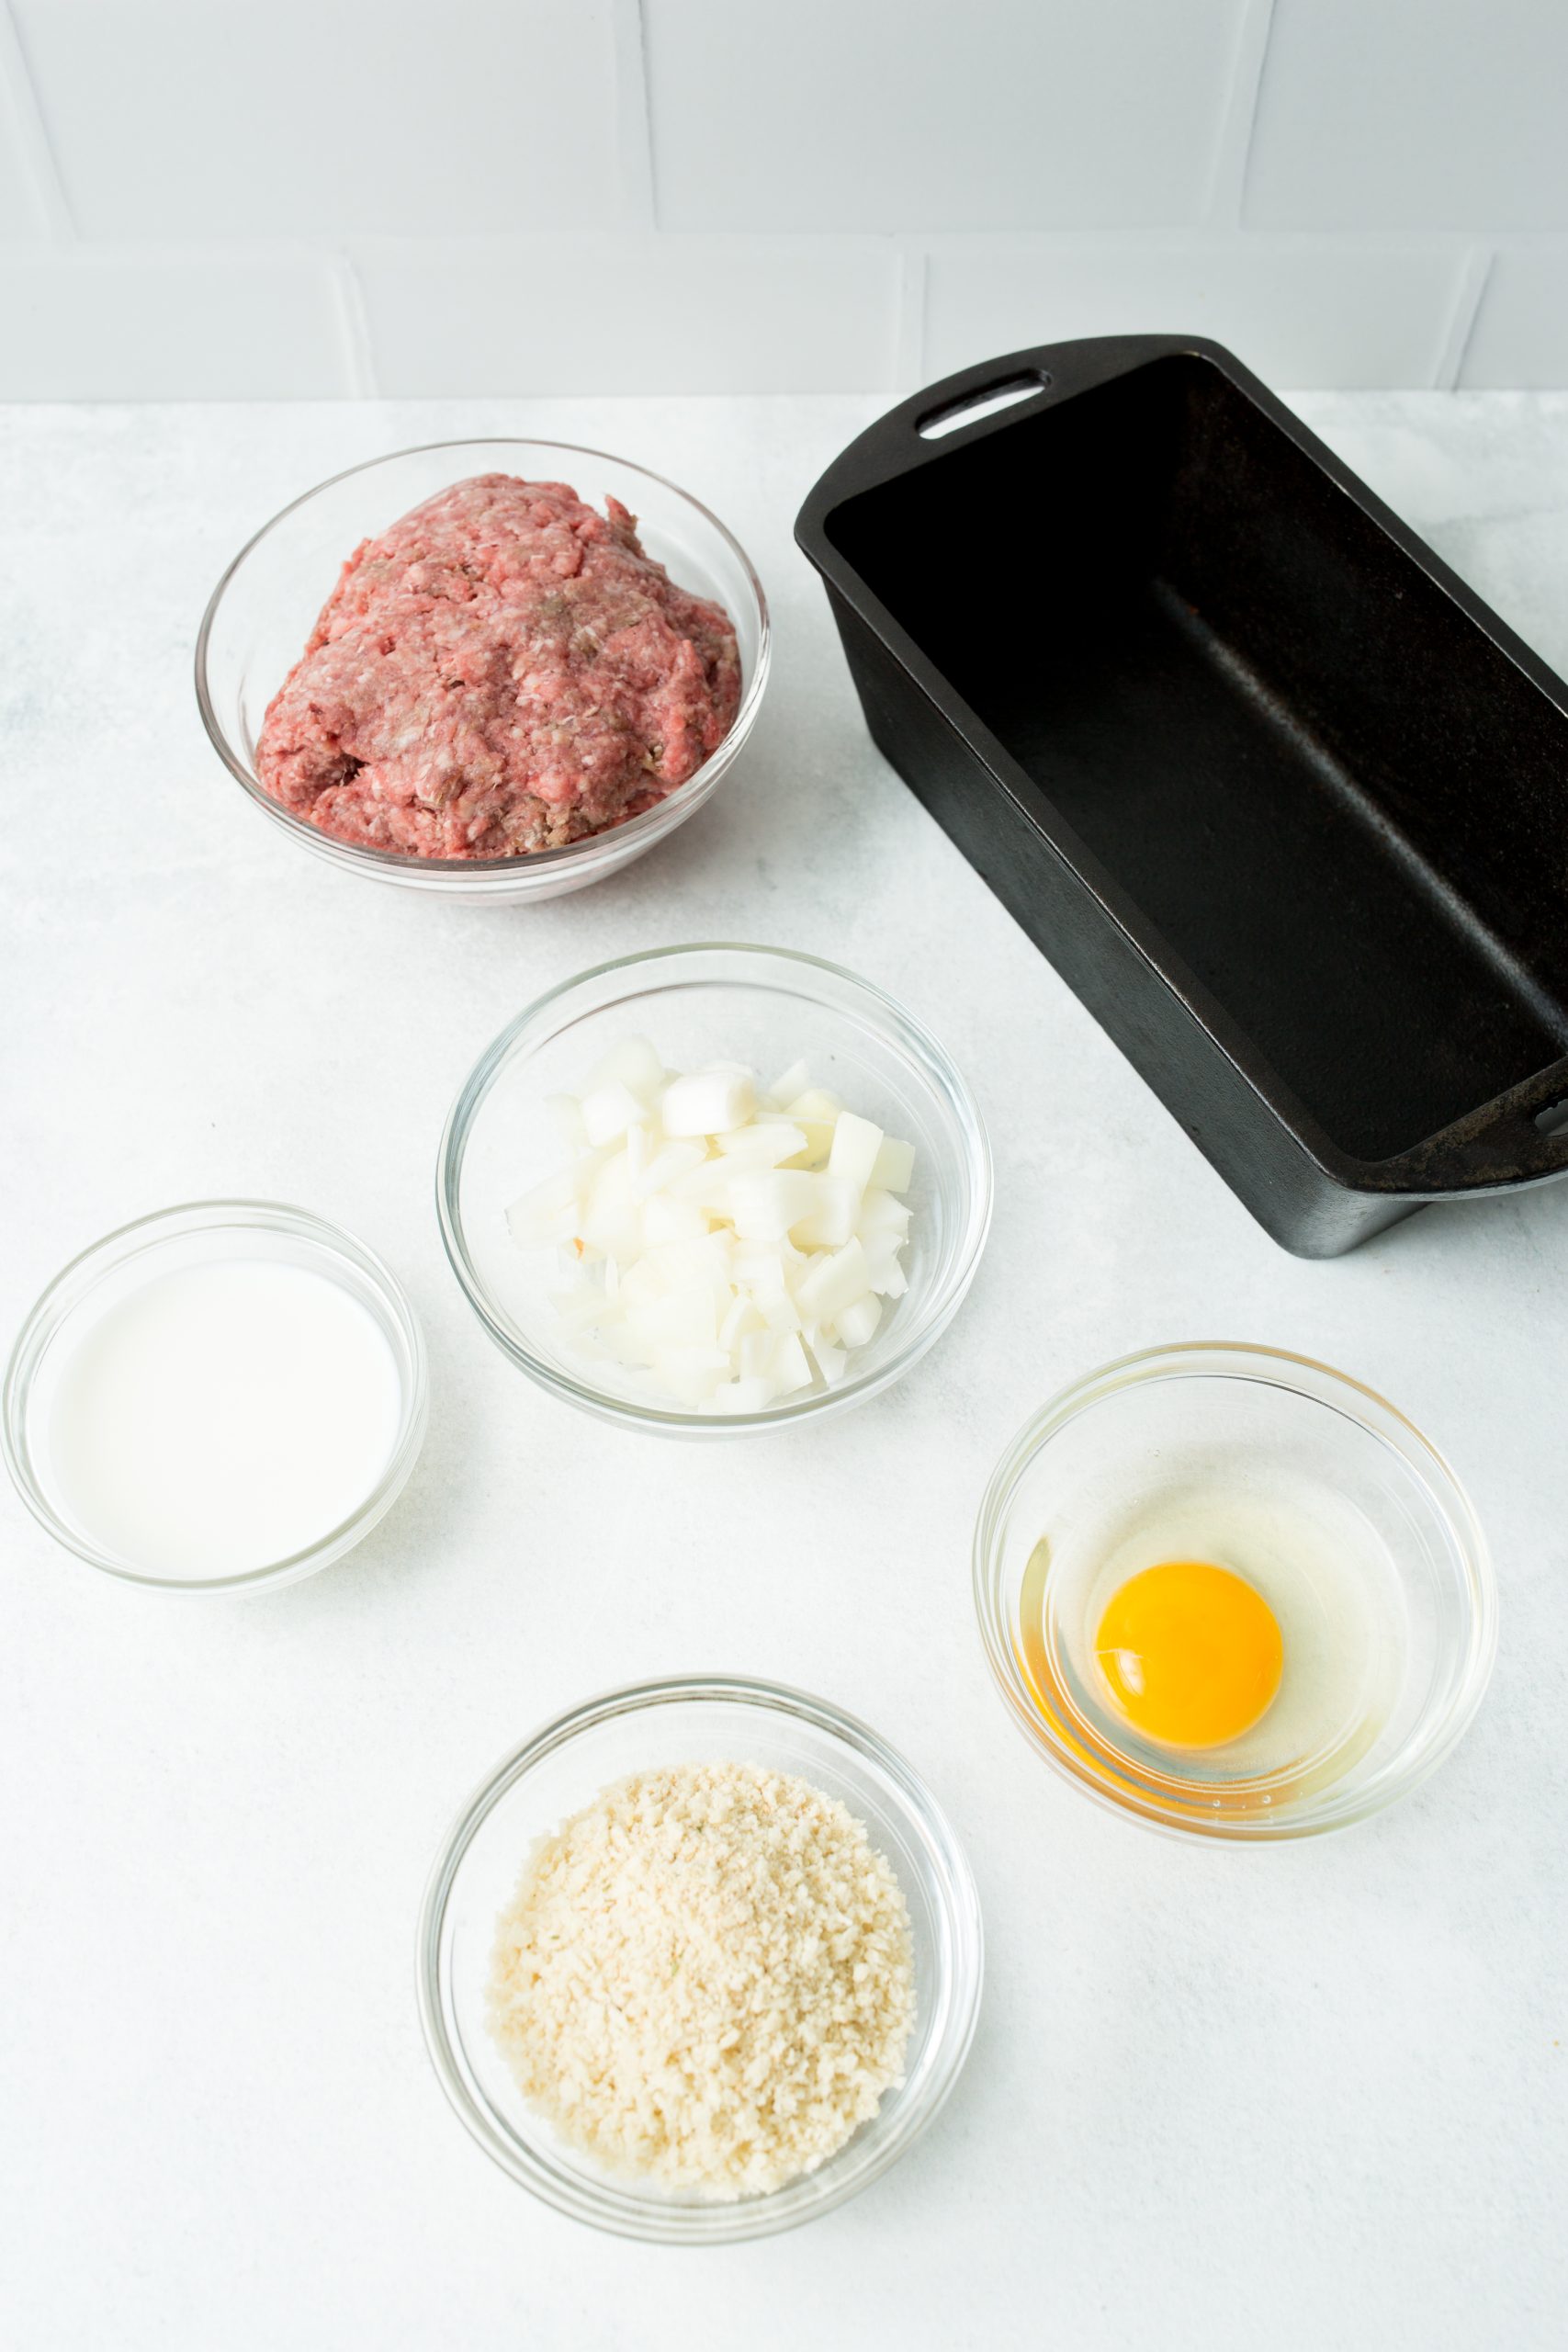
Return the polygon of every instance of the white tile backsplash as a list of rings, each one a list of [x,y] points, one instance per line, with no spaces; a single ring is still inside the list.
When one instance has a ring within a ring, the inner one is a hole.
[[[377,386],[390,396],[507,393],[804,391],[886,385],[894,366],[899,257],[888,243],[868,239],[645,237],[531,239],[468,246],[396,243],[353,248],[352,257],[365,298]]]
[[[1568,239],[1505,247],[1495,255],[1458,379],[1463,388],[1549,389],[1568,386]]]
[[[782,6],[735,6],[735,0],[644,0],[658,220],[665,228],[913,232],[1168,225],[1202,217],[1235,58],[1243,0],[789,0]]]
[[[621,216],[609,0],[10,0],[76,225],[85,238],[339,237],[353,233],[468,233],[607,225]]]
[[[1020,341],[1122,328],[1203,327],[1285,385],[1568,384],[1568,0],[0,0],[0,254],[19,262],[26,331],[0,334],[0,398],[431,391],[907,389],[920,376]]]
[[[6,325],[0,342],[0,387],[9,400],[152,400],[334,397],[353,390],[336,272],[323,255],[252,251],[138,255],[0,254],[0,314]]]
[[[0,83],[0,248],[18,243],[34,243],[45,236],[48,225],[33,180],[26,170],[14,133],[7,92]]]
[[[0,246],[43,241],[62,223],[59,187],[38,114],[36,96],[6,0],[0,0]]]
[[[1452,229],[1461,231],[1568,229],[1568,8],[1563,0],[1275,0],[1248,171],[1244,214],[1247,226],[1356,231]]]
[[[1226,343],[1263,379],[1289,388],[1431,383],[1461,285],[1460,259],[1451,249],[1397,241],[1231,240],[1021,241],[1007,245],[954,239],[933,247],[928,270],[924,373],[933,379],[996,353],[1077,336],[1140,332],[1195,333]]]

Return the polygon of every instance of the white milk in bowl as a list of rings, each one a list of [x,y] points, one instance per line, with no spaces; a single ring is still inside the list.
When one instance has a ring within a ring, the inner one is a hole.
[[[423,1427],[423,1352],[411,1313],[382,1270],[348,1238],[295,1211],[259,1211],[274,1224],[190,1224],[216,1214],[199,1209],[147,1221],[151,1241],[133,1227],[77,1262],[34,1312],[45,1329],[28,1392],[26,1442],[35,1510],[66,1543],[99,1566],[144,1580],[191,1587],[298,1573],[334,1556],[372,1525],[407,1476]]]

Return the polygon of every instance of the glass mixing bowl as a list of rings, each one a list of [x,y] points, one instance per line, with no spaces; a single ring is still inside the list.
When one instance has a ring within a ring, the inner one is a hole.
[[[832,965],[791,951],[711,943],[639,954],[590,970],[547,994],[512,1023],[483,1055],[460,1092],[442,1136],[437,1178],[437,1208],[449,1260],[482,1326],[516,1366],[551,1392],[609,1420],[705,1439],[774,1429],[852,1405],[886,1389],[928,1350],[953,1317],[975,1274],[990,1220],[992,1169],[984,1127],[966,1084],[937,1041],[877,989]],[[784,1398],[760,1413],[714,1416],[661,1407],[614,1363],[585,1367],[562,1332],[548,1296],[562,1282],[554,1250],[520,1251],[507,1231],[505,1212],[517,1196],[561,1165],[565,1149],[543,1106],[552,1093],[579,1091],[609,1047],[637,1034],[649,1036],[670,1068],[691,1069],[716,1059],[746,1062],[770,1077],[800,1059],[852,1108],[917,1148],[909,1239],[902,1262],[909,1284],[838,1385]]]
[[[551,898],[581,888],[629,864],[685,821],[708,798],[734,763],[755,722],[770,665],[770,624],[762,588],[745,552],[724,525],[688,492],[626,459],[571,445],[518,439],[446,442],[398,452],[355,467],[299,497],[261,529],[237,555],[217,585],[200,626],[196,654],[196,695],[208,733],[228,769],[265,816],[306,848],[341,869],[418,890],[496,904]],[[255,769],[255,741],[268,704],[299,657],[347,556],[422,502],[461,480],[489,471],[570,482],[591,504],[614,494],[637,516],[642,545],[679,585],[722,605],[737,627],[743,694],[733,727],[720,746],[686,782],[651,810],[581,842],[536,854],[488,861],[424,859],[340,842],[285,809],[262,788]]]
[[[1470,1503],[1445,1462],[1402,1414],[1360,1384],[1305,1358],[1238,1344],[1161,1348],[1109,1364],[1065,1392],[1022,1430],[992,1475],[973,1545],[975,1594],[986,1651],[1010,1713],[1052,1765],[1101,1803],[1168,1831],[1247,1842],[1307,1836],[1362,1819],[1412,1790],[1443,1760],[1472,1718],[1490,1676],[1496,1643],[1496,1596],[1490,1559]],[[1184,1753],[1142,1739],[1114,1705],[1093,1662],[1093,1629],[1112,1589],[1142,1567],[1169,1557],[1212,1559],[1249,1579],[1277,1611],[1284,1635],[1284,1676],[1273,1703],[1254,1728],[1224,1747]]]
[[[409,1479],[423,1442],[428,1414],[426,1356],[420,1327],[403,1290],[382,1261],[349,1234],[302,1210],[269,1202],[220,1201],[177,1206],[141,1218],[98,1241],[64,1268],[35,1304],[16,1340],[0,1401],[0,1437],[7,1467],[22,1498],[48,1533],[86,1563],[130,1584],[187,1593],[245,1590],[292,1582],[326,1566],[361,1541],[391,1508]],[[97,1318],[147,1283],[206,1261],[271,1260],[325,1276],[358,1301],[379,1327],[396,1367],[400,1403],[392,1450],[379,1476],[347,1519],[288,1557],[236,1572],[180,1573],[107,1550],[77,1521],[56,1480],[51,1461],[50,1425],[54,1391],[75,1341]]]
[[[886,2171],[932,2121],[955,2084],[974,2036],[983,1980],[982,1922],[971,1871],[948,1821],[914,1771],[870,1729],[820,1700],[765,1681],[707,1676],[648,1682],[593,1700],[546,1726],[502,1763],[460,1814],[442,1849],[425,1896],[418,1939],[418,1989],[424,2036],[444,2090],[465,2126],[504,2172],[561,2211],[621,2235],[669,2244],[716,2245],[776,2233],[832,2210]],[[822,2165],[764,2196],[725,2204],[655,2191],[610,2175],[568,2145],[525,2101],[488,2030],[485,1998],[497,1918],[511,1903],[531,1846],[606,1786],[634,1772],[683,1761],[750,1761],[799,1777],[844,1803],[896,1872],[909,1908],[918,2004],[902,2086],[885,2093],[877,2114]]]

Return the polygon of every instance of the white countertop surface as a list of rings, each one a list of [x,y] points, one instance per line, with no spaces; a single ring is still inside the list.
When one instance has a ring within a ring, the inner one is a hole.
[[[1168,2352],[1559,2345],[1568,2283],[1568,1804],[1567,1187],[1419,1215],[1339,1261],[1300,1263],[1269,1241],[866,741],[819,587],[789,536],[800,494],[879,402],[825,397],[0,412],[0,627],[3,1337],[63,1260],[115,1225],[171,1202],[234,1193],[297,1201],[361,1233],[405,1278],[431,1340],[434,1421],[410,1492],[364,1547],[316,1579],[244,1600],[177,1601],[119,1588],[54,1550],[7,1489],[1,1497],[0,2307],[17,2346],[251,2352],[283,2345],[569,2352],[1135,2346]],[[682,2255],[598,2237],[539,2207],[489,2164],[447,2109],[421,2045],[412,1988],[414,1914],[436,1844],[470,1786],[532,1726],[611,1683],[686,1668],[737,1668],[812,1687],[878,1725],[931,1781],[970,1849],[987,1921],[988,1987],[975,2053],[951,2106],[909,2158],[862,2198],[795,2236]],[[999,1204],[987,1261],[956,1326],[897,1391],[843,1419],[754,1444],[695,1448],[612,1431],[532,1390],[482,1337],[445,1264],[431,1204],[434,1145],[452,1095],[481,1046],[536,992],[608,955],[716,934],[770,940],[847,959],[926,1016],[967,1068],[994,1136]],[[617,448],[696,490],[752,551],[778,616],[777,666],[756,737],[711,808],[618,879],[539,909],[468,910],[341,877],[268,827],[225,776],[197,720],[189,657],[205,596],[241,540],[299,490],[360,458],[422,439],[499,430]],[[1452,1761],[1404,1806],[1347,1835],[1264,1852],[1196,1850],[1101,1815],[1027,1751],[987,1680],[969,1600],[969,1532],[992,1461],[1025,1414],[1095,1363],[1148,1343],[1223,1336],[1320,1355],[1391,1396],[1450,1453],[1492,1537],[1503,1594],[1502,1653],[1488,1703]],[[1314,395],[1301,410],[1559,670],[1568,668],[1568,396]]]

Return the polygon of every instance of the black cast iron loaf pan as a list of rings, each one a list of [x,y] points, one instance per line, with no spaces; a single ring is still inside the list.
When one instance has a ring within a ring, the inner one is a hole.
[[[1337,1255],[1426,1202],[1502,1193],[1568,1171],[1568,1134],[1546,1131],[1568,1088],[1568,688],[1225,349],[1190,337],[1144,336],[1069,343],[1010,355],[928,388],[863,434],[816,484],[796,522],[798,543],[822,573],[871,732],[879,746],[1269,1232],[1299,1255]],[[970,413],[1002,389],[1021,396],[994,413]]]

